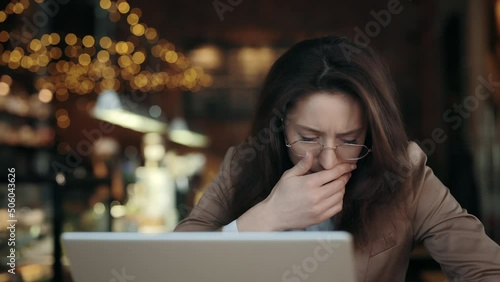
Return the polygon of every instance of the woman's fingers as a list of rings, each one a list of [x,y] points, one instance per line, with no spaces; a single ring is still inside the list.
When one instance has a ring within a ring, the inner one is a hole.
[[[296,176],[300,176],[304,175],[308,173],[312,166],[313,160],[313,158],[310,152],[306,152],[306,155],[293,167],[286,171],[283,175],[283,176],[288,177]]]
[[[343,175],[352,171],[356,168],[356,164],[346,163],[342,163],[337,165],[333,168],[328,170],[325,170],[304,176],[305,180],[309,182],[314,186],[322,186],[338,178]]]
[[[342,210],[343,200],[345,192],[345,185],[350,177],[350,173],[348,173],[343,175],[337,179],[318,188],[316,191],[321,192],[317,195],[319,199],[314,210],[318,214],[314,215],[318,222],[322,222],[328,218],[333,216]]]
[[[349,179],[350,179],[351,173],[347,173],[332,181],[320,187],[318,187],[317,191],[318,191],[320,199],[326,199],[340,191],[340,190],[345,189],[345,187]]]

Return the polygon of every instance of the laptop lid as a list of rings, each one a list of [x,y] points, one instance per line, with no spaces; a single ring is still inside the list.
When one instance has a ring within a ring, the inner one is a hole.
[[[180,232],[161,234],[119,233],[64,233],[62,237],[64,248],[70,262],[70,269],[75,282],[103,281],[108,282],[156,282],[161,281],[184,282],[206,281],[221,282],[227,281],[236,282],[260,282],[271,281],[298,282],[302,281],[315,282],[333,281],[356,282],[352,241],[351,235],[345,232],[332,232],[255,232],[236,233],[208,232]]]

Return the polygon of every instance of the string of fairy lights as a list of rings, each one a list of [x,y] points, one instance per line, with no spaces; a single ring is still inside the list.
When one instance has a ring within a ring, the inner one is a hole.
[[[34,84],[41,101],[47,103],[54,97],[61,102],[67,101],[71,93],[81,95],[92,93],[100,93],[106,90],[123,91],[129,89],[147,92],[157,92],[167,89],[178,88],[195,92],[212,84],[212,77],[200,67],[192,65],[188,57],[177,51],[172,43],[159,37],[157,30],[141,21],[142,11],[138,8],[132,8],[126,0],[100,0],[99,6],[108,12],[110,22],[118,22],[123,18],[128,25],[130,34],[126,40],[116,40],[106,36],[98,38],[88,34],[81,38],[73,33],[62,34],[56,33],[44,34],[39,37],[28,37],[24,44],[8,49],[9,41],[20,35],[14,30],[9,31],[0,29],[0,64],[14,70],[22,69],[38,74]],[[25,0],[12,0],[0,13],[0,24],[16,15],[20,15],[36,4],[41,4],[45,0],[36,0],[32,2]],[[8,91],[1,81],[3,89],[0,95],[7,95]],[[150,67],[155,61],[157,66]],[[30,36],[29,33],[21,36]]]

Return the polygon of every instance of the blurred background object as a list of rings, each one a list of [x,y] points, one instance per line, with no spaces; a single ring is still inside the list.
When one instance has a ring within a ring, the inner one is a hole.
[[[18,222],[16,255],[20,273],[16,276],[7,275],[5,256],[0,257],[0,281],[70,281],[59,235],[65,231],[168,232],[187,215],[215,176],[226,150],[244,140],[249,129],[260,87],[270,66],[288,48],[301,39],[328,34],[342,35],[376,50],[385,58],[395,80],[408,133],[428,153],[430,166],[464,208],[481,219],[489,235],[500,243],[500,156],[500,0],[400,0],[314,1],[245,1],[208,0],[196,1],[58,0],[8,0],[0,2],[0,164],[3,187],[7,182],[6,168],[16,168],[16,197]],[[422,247],[417,246],[409,267],[407,281],[444,281],[438,267]],[[0,190],[0,227],[6,223],[7,189]],[[6,228],[0,228],[0,252],[7,253]]]

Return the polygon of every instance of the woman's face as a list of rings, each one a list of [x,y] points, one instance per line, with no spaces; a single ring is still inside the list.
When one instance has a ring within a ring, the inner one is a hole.
[[[367,123],[364,119],[360,103],[351,96],[338,92],[333,93],[317,92],[306,96],[298,101],[293,108],[289,111],[285,125],[285,132],[288,143],[292,143],[298,140],[309,141],[316,141],[326,147],[331,147],[346,143],[357,144],[363,145],[365,141],[367,128]],[[327,169],[330,169],[342,162],[357,162],[355,161],[348,161],[340,159],[333,149],[324,149],[314,158],[311,172],[316,172]],[[288,153],[293,165],[302,159],[288,147]]]

